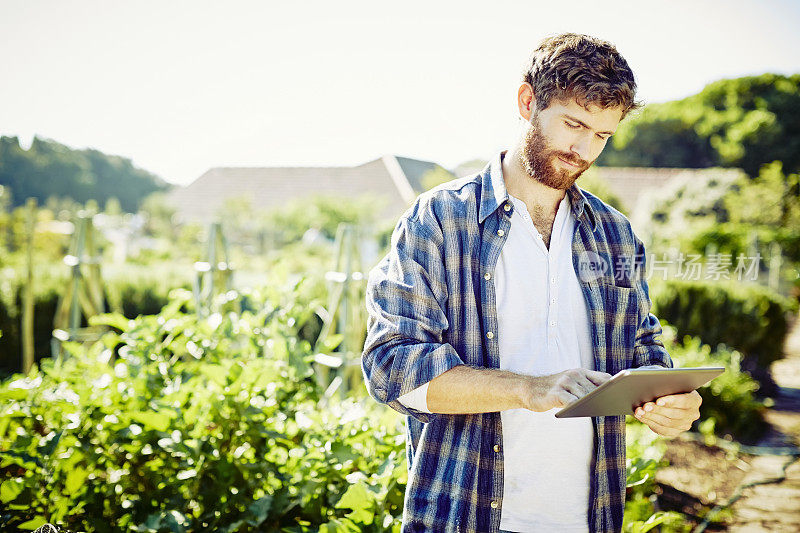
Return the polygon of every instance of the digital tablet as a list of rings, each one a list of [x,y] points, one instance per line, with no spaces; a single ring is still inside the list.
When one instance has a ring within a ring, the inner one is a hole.
[[[699,368],[627,369],[620,372],[585,396],[573,402],[555,414],[556,418],[596,416],[632,415],[636,407],[665,395],[690,392],[707,383],[724,372],[723,367],[701,367]]]

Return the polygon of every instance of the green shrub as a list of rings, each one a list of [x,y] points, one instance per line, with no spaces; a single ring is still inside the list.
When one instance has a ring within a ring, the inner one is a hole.
[[[107,310],[118,305],[126,317],[133,318],[139,315],[156,314],[168,301],[168,293],[171,288],[163,279],[155,278],[149,279],[138,277],[105,280],[107,296],[105,303]],[[22,343],[21,332],[22,302],[24,288],[19,280],[11,280],[6,286],[0,301],[0,329],[3,333],[0,343],[0,376],[21,371],[21,349]],[[67,281],[63,278],[47,278],[36,282],[35,286],[33,311],[34,337],[34,352],[36,362],[51,355],[51,343],[54,319],[60,296]],[[84,319],[81,326],[87,326]]]
[[[763,260],[769,258],[769,245],[773,243],[780,244],[785,259],[794,260],[800,257],[800,234],[795,230],[787,228],[726,222],[727,223],[715,223],[707,228],[689,235],[682,248],[688,253],[694,253],[703,254],[708,246],[714,246],[719,253],[730,254],[734,261],[740,255],[749,256],[753,239],[759,246],[758,250]]]
[[[313,305],[297,288],[288,296],[272,288],[268,294],[249,294],[258,311],[229,312],[223,307],[204,320],[179,310],[192,307],[192,295],[178,290],[160,314],[130,320],[120,315],[106,315],[93,321],[119,328],[88,348],[66,343],[71,355],[60,362],[44,361],[41,370],[26,378],[17,376],[0,385],[0,498],[6,511],[0,511],[0,528],[32,528],[45,521],[84,531],[250,531],[255,530],[316,531],[398,531],[406,469],[400,416],[364,398],[341,401],[324,397],[313,375],[311,343],[298,339],[298,331],[313,314]]]
[[[57,363],[46,359],[30,377],[16,376],[0,384],[0,529],[33,529],[47,520],[78,531],[185,531],[399,531],[406,480],[405,433],[400,415],[359,394],[346,400],[326,397],[314,378],[312,343],[302,338],[301,331],[314,316],[316,287],[299,283],[286,290],[272,283],[268,289],[242,294],[241,314],[229,311],[231,302],[219,300],[216,312],[200,320],[192,311],[192,296],[186,290],[175,291],[159,315],[130,318],[112,314],[94,320],[115,329],[89,347],[67,344],[70,356]],[[676,522],[676,514],[655,513],[648,505],[654,471],[661,463],[662,448],[653,447],[654,435],[632,436],[629,440],[629,531],[645,531],[657,522],[663,528]]]
[[[757,398],[756,394],[760,386],[749,374],[742,372],[740,366],[742,355],[738,351],[730,349],[724,345],[718,345],[715,351],[696,337],[685,336],[682,342],[678,342],[675,328],[665,324],[663,339],[676,367],[725,367],[725,372],[705,386],[698,389],[703,401],[700,410],[700,417],[693,427],[705,435],[717,435],[747,442],[755,441],[762,435],[768,426],[765,420],[766,403]]]
[[[795,303],[762,286],[751,283],[714,283],[694,281],[670,280],[651,284],[651,297],[655,314],[676,327],[679,336],[689,335],[699,337],[703,343],[713,346],[724,344],[739,351],[744,356],[740,365],[762,384],[764,392],[769,393],[773,384],[769,376],[770,364],[783,357],[783,345],[789,329],[789,313],[796,307]]]
[[[653,499],[656,482],[655,478],[657,470],[669,464],[663,457],[666,447],[665,441],[643,424],[630,418],[631,422],[626,425],[626,501],[623,524],[623,530],[627,533],[643,533],[657,527],[663,532],[686,532],[684,516],[677,512],[656,512]]]

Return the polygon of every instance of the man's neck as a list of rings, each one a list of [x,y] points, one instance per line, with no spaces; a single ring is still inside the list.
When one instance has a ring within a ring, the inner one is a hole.
[[[502,160],[502,170],[506,188],[509,194],[523,201],[530,211],[537,210],[543,211],[549,217],[554,218],[559,204],[564,197],[566,191],[549,187],[528,175],[520,162],[519,153],[521,147],[517,146],[506,153]]]

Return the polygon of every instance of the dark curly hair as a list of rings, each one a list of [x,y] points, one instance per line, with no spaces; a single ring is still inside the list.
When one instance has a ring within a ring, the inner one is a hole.
[[[611,43],[594,37],[578,34],[567,33],[547,38],[535,49],[523,75],[523,81],[529,83],[533,88],[537,109],[542,110],[549,106],[553,98],[560,100],[575,98],[583,106],[594,104],[604,108],[622,107],[624,116],[642,105],[635,100],[636,85],[633,73],[625,60]]]

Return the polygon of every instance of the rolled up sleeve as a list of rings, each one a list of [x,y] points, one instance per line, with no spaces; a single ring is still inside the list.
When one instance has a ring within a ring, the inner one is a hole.
[[[448,297],[444,262],[442,256],[442,236],[440,231],[431,229],[406,216],[400,220],[393,234],[390,251],[369,274],[366,295],[366,305],[368,313],[367,335],[362,356],[362,367],[368,392],[374,399],[391,407],[401,413],[412,416],[426,424],[437,415],[423,412],[404,406],[398,398],[418,388],[449,369],[464,363],[454,348],[443,339],[448,327],[446,307]]]

